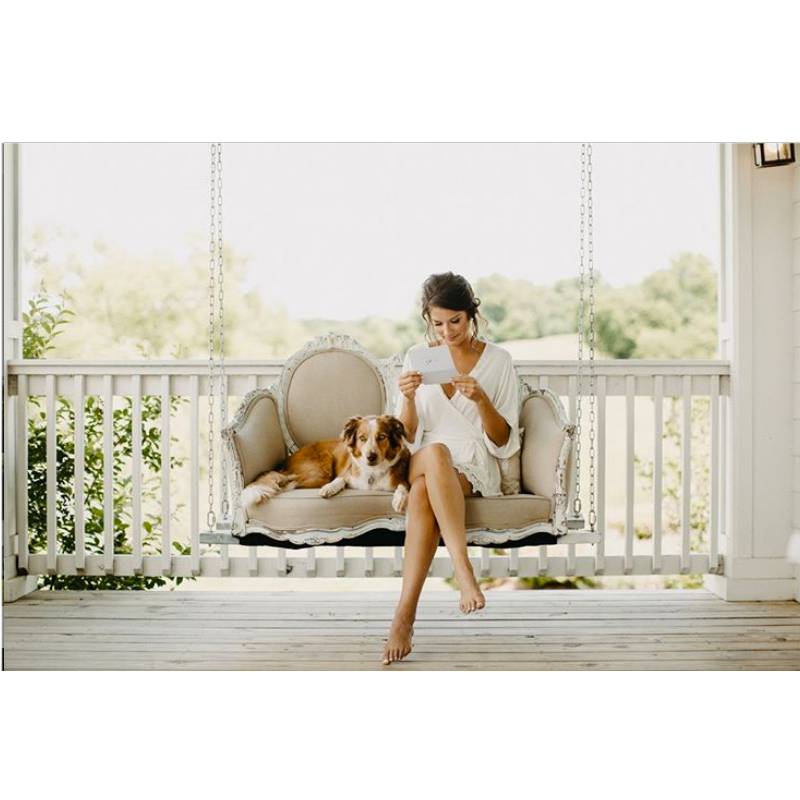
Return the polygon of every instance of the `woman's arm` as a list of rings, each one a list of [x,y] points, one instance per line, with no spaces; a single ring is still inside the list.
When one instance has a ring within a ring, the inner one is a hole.
[[[404,426],[407,440],[413,442],[415,439],[417,427],[419,421],[414,398],[410,398],[403,396],[402,407],[401,412],[397,415]]]
[[[419,446],[418,437],[420,422],[416,404],[416,392],[422,382],[421,373],[410,369],[410,361],[407,353],[404,361],[402,374],[398,377],[398,387],[399,391],[395,405],[394,414],[402,423],[405,429],[405,436],[412,451]]]
[[[502,447],[508,442],[511,432],[511,427],[502,415],[496,409],[486,394],[482,391],[482,395],[477,401],[477,407],[485,432],[495,445]]]

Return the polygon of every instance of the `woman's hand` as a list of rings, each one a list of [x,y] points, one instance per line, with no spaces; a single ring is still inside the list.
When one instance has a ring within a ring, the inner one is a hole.
[[[468,399],[474,402],[479,403],[486,401],[488,397],[476,379],[473,376],[460,374],[453,377],[451,382],[457,390]]]
[[[410,401],[414,401],[416,390],[422,382],[422,376],[420,372],[414,371],[410,371],[400,375],[398,379],[398,387],[405,398]]]

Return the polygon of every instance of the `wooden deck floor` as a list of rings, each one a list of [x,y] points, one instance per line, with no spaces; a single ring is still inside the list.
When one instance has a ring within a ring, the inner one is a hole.
[[[384,667],[379,660],[397,596],[393,592],[310,592],[38,592],[4,607],[4,668],[12,670],[52,669],[415,670],[753,670],[800,670],[800,604],[793,602],[727,603],[704,591],[556,591],[488,591],[487,608],[468,617],[459,614],[456,592],[431,592],[422,596],[415,628],[414,650],[406,660]]]

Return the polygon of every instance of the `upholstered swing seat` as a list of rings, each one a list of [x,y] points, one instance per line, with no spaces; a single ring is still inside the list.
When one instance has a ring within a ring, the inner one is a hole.
[[[254,390],[244,397],[231,423],[222,432],[237,517],[234,534],[206,533],[200,538],[203,542],[277,546],[292,549],[323,545],[376,546],[404,544],[405,515],[393,512],[390,492],[346,490],[330,498],[321,498],[317,489],[289,489],[274,498],[240,508],[241,490],[264,471],[279,468],[290,453],[313,441],[338,437],[349,416],[392,413],[402,361],[398,355],[388,359],[375,359],[348,336],[330,334],[314,340],[287,361],[278,381],[270,387]],[[548,390],[534,390],[520,379],[520,426],[524,431],[522,452],[501,464],[504,477],[504,496],[466,498],[467,544],[496,547],[516,547],[532,544],[552,544],[569,539],[566,516],[572,488],[570,479],[575,430],[567,418],[559,398]]]

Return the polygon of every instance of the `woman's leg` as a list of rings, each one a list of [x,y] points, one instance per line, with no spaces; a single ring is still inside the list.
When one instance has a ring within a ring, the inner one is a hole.
[[[472,488],[468,480],[453,467],[449,449],[444,444],[434,443],[419,450],[411,458],[409,469],[409,480],[413,483],[419,476],[424,476],[430,504],[453,562],[455,576],[461,591],[460,608],[465,614],[484,607],[486,601],[475,578],[467,552],[465,524],[465,495],[472,494]]]
[[[405,544],[404,549],[402,590],[384,651],[383,663],[387,664],[403,658],[411,652],[411,640],[418,601],[429,568],[439,543],[439,528],[429,502],[426,488],[425,477],[420,475],[411,485],[407,508]]]

